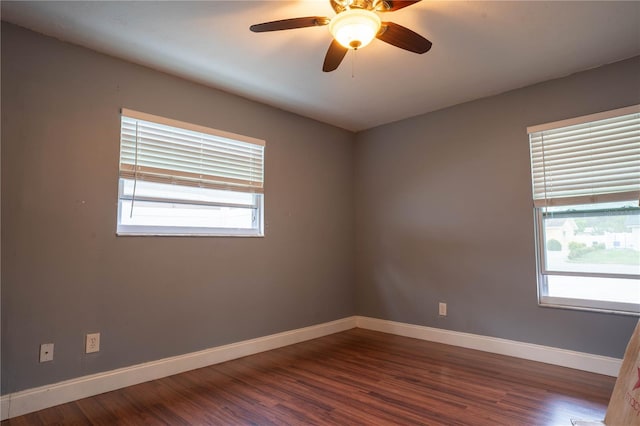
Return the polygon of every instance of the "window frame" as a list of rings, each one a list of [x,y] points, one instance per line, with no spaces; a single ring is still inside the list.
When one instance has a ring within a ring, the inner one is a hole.
[[[640,105],[633,105],[628,107],[540,125],[528,127],[530,145],[532,189],[534,197],[533,209],[534,219],[534,232],[538,306],[578,310],[603,312],[623,315],[640,316],[640,304],[591,299],[563,297],[549,295],[549,277],[558,276],[570,276],[574,277],[640,280],[640,275],[615,273],[590,272],[557,271],[548,269],[546,254],[546,247],[547,241],[544,222],[547,208],[559,206],[575,206],[589,204],[599,204],[616,201],[637,202],[640,197],[640,187],[634,184],[632,189],[628,187],[623,190],[597,191],[592,194],[587,194],[582,190],[553,196],[553,184],[548,192],[546,177],[543,192],[536,184],[533,168],[533,150],[532,135],[547,131],[560,130],[567,127],[585,125],[602,120],[613,119],[631,114],[636,115],[635,120],[640,112]],[[545,163],[544,152],[542,158],[543,168]],[[541,150],[545,151],[543,140]],[[545,177],[547,172],[542,169]]]
[[[613,273],[573,272],[548,270],[545,251],[547,239],[544,230],[544,207],[534,207],[535,244],[536,256],[537,288],[538,304],[541,306],[611,313],[634,316],[640,316],[640,304],[618,302],[589,299],[549,296],[548,276],[570,276],[575,277],[639,279],[637,275]]]
[[[264,211],[263,194],[252,194],[254,198],[254,204],[250,207],[255,210],[253,224],[252,228],[199,227],[162,226],[142,225],[126,225],[119,222],[121,217],[123,200],[130,201],[134,198],[136,202],[153,202],[177,204],[181,204],[195,206],[199,205],[203,206],[249,208],[248,206],[229,203],[213,202],[191,202],[183,200],[165,198],[163,199],[153,199],[149,197],[140,196],[134,197],[122,195],[123,178],[119,178],[118,216],[117,233],[118,236],[191,236],[205,237],[207,236],[230,237],[264,237],[264,221],[263,217]]]
[[[173,173],[182,173],[167,166],[166,177],[157,180],[157,176],[146,177],[142,172],[140,177],[133,171],[139,166],[125,165],[123,170],[123,132],[124,120],[140,120],[155,125],[167,126],[176,130],[195,132],[205,137],[223,138],[232,142],[260,146],[262,150],[260,170],[264,170],[264,148],[266,143],[262,140],[231,133],[123,108],[121,112],[120,145],[120,170],[118,180],[118,192],[116,236],[216,237],[264,237],[264,171],[259,176],[260,182],[249,181],[243,187],[236,182],[229,183],[225,177],[221,176],[218,181],[209,179],[201,181],[190,179],[186,181],[172,178]],[[252,228],[171,226],[153,225],[134,225],[121,223],[124,202],[143,203],[165,203],[173,205],[235,208],[252,210]],[[134,189],[134,194],[125,194],[125,180],[132,182],[144,182],[168,184],[186,188],[200,187],[202,191],[213,190],[250,194],[253,200],[252,204],[240,204],[226,201],[204,200],[171,197],[136,195]],[[136,152],[138,152],[138,136],[136,136]]]

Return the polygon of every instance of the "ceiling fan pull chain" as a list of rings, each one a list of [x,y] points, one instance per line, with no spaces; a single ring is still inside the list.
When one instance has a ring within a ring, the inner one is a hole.
[[[352,74],[351,76],[353,80],[355,77],[355,63],[356,61],[357,49],[356,49],[352,51],[351,59],[352,57]]]

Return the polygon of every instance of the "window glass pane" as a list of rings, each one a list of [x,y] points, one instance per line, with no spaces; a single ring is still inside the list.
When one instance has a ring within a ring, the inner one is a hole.
[[[135,197],[147,197],[174,200],[196,201],[220,203],[252,206],[256,206],[256,198],[255,194],[243,192],[218,190],[207,188],[193,187],[162,183],[151,182],[138,180],[135,186]],[[132,197],[134,190],[134,180],[130,179],[121,179],[122,188],[122,192],[121,196]]]
[[[591,204],[548,208],[543,215],[544,253],[546,272],[579,272],[601,274],[613,274],[640,275],[640,210],[636,200],[631,202]]]
[[[624,303],[640,304],[640,280],[633,279],[605,278],[547,275],[547,292],[546,296],[562,298],[582,299]]]
[[[135,200],[132,211],[132,200],[121,200],[120,216],[119,225],[129,226],[156,227],[213,228],[254,229],[256,209],[252,208],[245,208],[179,204],[168,202],[150,202]]]

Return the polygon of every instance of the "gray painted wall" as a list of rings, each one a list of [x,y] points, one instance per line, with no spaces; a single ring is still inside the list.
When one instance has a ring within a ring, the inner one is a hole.
[[[537,307],[533,224],[527,126],[549,122],[640,103],[640,56],[626,61],[457,106],[358,133],[355,152],[357,313],[361,315],[558,347],[621,358],[638,318]],[[447,302],[449,311],[447,318],[438,318],[438,301]]]
[[[620,357],[636,321],[628,317],[541,308],[536,305],[533,229],[526,126],[640,102],[640,59],[635,59],[355,134],[2,23],[2,263],[2,385],[1,394],[358,314]],[[266,139],[266,238],[185,238],[115,237],[119,136],[119,108],[124,107]],[[102,332],[101,352],[87,356],[83,354],[84,333]],[[55,360],[51,363],[37,363],[39,343],[55,342]],[[447,301],[450,313],[446,319],[437,318],[437,301]]]
[[[2,22],[2,394],[80,376],[342,318],[354,314],[353,153],[353,134],[324,124],[33,33]],[[266,140],[265,238],[115,237],[119,143],[119,110],[121,106]],[[101,352],[83,355],[84,334],[101,331]],[[55,342],[54,362],[38,364],[39,344]]]

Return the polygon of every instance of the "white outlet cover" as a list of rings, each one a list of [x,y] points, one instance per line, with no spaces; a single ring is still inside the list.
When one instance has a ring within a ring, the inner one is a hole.
[[[40,347],[40,362],[46,362],[51,361],[53,360],[54,348],[54,344],[52,343],[49,343],[45,344],[41,344]]]
[[[86,345],[85,349],[86,353],[91,353],[98,352],[100,349],[100,333],[90,333],[86,335]]]

